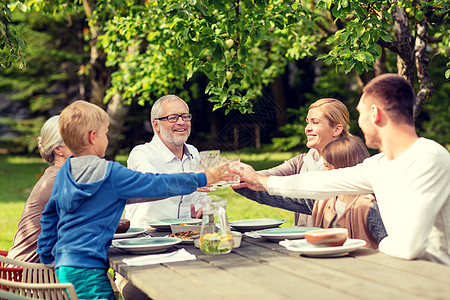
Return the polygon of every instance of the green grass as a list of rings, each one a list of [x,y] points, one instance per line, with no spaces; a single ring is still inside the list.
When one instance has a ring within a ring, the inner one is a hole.
[[[6,250],[11,247],[13,238],[25,203],[33,187],[48,166],[46,162],[39,157],[27,157],[0,155],[0,250]],[[228,200],[227,207],[227,212],[228,218],[234,220],[252,218],[280,218],[288,220],[283,226],[293,226],[295,213],[259,204],[235,193],[231,188],[223,188],[211,193],[219,195]],[[257,170],[269,168],[279,164],[295,155],[294,153],[277,153],[257,154],[231,153],[223,154],[229,157],[239,157],[241,161],[250,164]],[[117,161],[126,164],[127,155],[122,155],[117,157]]]
[[[47,166],[48,166],[42,158],[19,157],[15,157],[0,155],[0,243],[0,250],[6,250],[10,248],[24,205],[34,185],[40,177]]]

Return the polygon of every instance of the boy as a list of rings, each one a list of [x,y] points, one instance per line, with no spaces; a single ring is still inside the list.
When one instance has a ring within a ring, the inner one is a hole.
[[[79,100],[64,109],[60,116],[59,125],[61,136],[66,146],[72,151],[73,155],[66,161],[57,174],[50,199],[41,217],[42,230],[38,240],[38,251],[41,262],[47,265],[55,265],[57,277],[60,282],[72,282],[80,299],[115,299],[107,274],[108,267],[107,252],[128,198],[163,198],[183,194],[190,194],[199,187],[228,178],[226,165],[207,170],[203,173],[154,174],[150,173],[144,174],[130,170],[116,162],[103,160],[108,143],[107,135],[109,123],[109,118],[105,111],[89,102]]]

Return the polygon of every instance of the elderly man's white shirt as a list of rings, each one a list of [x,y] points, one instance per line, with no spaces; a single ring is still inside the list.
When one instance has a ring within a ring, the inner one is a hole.
[[[182,160],[178,159],[164,144],[156,134],[150,142],[134,147],[130,153],[127,163],[128,168],[145,173],[177,173],[192,170],[193,166],[198,165],[200,159],[198,151],[194,146],[185,143],[184,154]],[[126,218],[130,219],[132,227],[147,227],[149,221],[162,219],[185,218],[191,218],[191,212],[190,206],[192,202],[198,210],[201,206],[202,198],[206,196],[206,193],[195,192],[189,195],[171,197],[161,200],[150,202],[132,204],[126,205],[125,212]]]
[[[358,194],[375,193],[379,208],[388,236],[381,241],[379,245],[380,251],[392,256],[405,259],[422,258],[450,265],[450,154],[445,148],[431,140],[420,138],[406,151],[398,157],[389,161],[383,152],[367,159],[362,163],[354,167],[323,172],[310,172],[306,174],[281,177],[270,177],[268,183],[269,193],[283,196],[322,199],[326,199],[339,194]]]

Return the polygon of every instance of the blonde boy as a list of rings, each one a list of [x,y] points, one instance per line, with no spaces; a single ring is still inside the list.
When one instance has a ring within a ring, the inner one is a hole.
[[[38,240],[38,252],[41,262],[47,265],[55,265],[57,276],[60,282],[72,282],[80,299],[115,299],[107,274],[107,252],[128,198],[163,198],[192,193],[199,187],[227,178],[225,165],[212,169],[205,170],[205,173],[145,174],[130,170],[118,163],[103,159],[108,143],[107,135],[109,123],[109,118],[105,111],[90,103],[81,100],[73,103],[64,109],[60,115],[59,124],[61,136],[65,144],[74,153],[66,161],[57,174],[50,199],[41,217],[42,230]]]

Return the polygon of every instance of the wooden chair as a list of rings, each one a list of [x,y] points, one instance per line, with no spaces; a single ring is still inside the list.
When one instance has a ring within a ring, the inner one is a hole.
[[[46,267],[45,265],[38,263],[34,263],[24,262],[2,256],[0,256],[0,264],[15,269],[22,268],[21,280],[18,282],[13,279],[3,278],[3,274],[0,274],[0,290],[5,290],[11,293],[36,299],[69,299],[69,294],[71,299],[78,299],[74,288],[71,283],[59,283],[53,268]]]
[[[79,300],[74,287],[71,283],[29,283],[17,282],[1,279],[0,280],[0,287],[7,287],[6,291],[11,294],[17,295],[33,299],[40,299],[51,300],[55,299],[60,300]],[[14,297],[9,297],[5,299],[10,299]]]
[[[22,277],[20,282],[27,283],[58,283],[54,269],[47,267],[40,263],[34,263],[24,262],[9,258],[8,257],[0,256],[0,261],[5,267],[5,265],[10,268],[22,268]]]
[[[21,282],[22,278],[22,276],[23,268],[19,267],[10,267],[2,262],[0,260],[0,278],[14,281]],[[8,253],[8,251],[0,250],[0,256],[6,257]]]
[[[33,299],[27,297],[18,295],[13,293],[11,293],[5,290],[0,290],[0,298],[1,300],[5,299],[10,300],[20,300]]]

